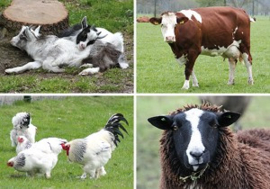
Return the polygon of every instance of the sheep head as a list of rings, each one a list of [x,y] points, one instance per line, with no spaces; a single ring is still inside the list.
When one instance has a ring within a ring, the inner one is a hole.
[[[228,126],[235,122],[240,116],[240,114],[231,112],[214,112],[197,108],[192,108],[182,112],[178,112],[171,115],[163,116],[158,116],[149,118],[148,120],[153,126],[171,133],[172,138],[177,157],[181,165],[186,169],[191,172],[199,171],[204,169],[211,161],[215,155],[217,145],[219,141],[219,128]]]

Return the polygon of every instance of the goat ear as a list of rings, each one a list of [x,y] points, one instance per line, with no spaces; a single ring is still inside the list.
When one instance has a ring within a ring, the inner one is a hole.
[[[35,35],[38,36],[40,31],[41,25],[39,25],[34,31]]]
[[[218,116],[218,120],[219,126],[224,127],[228,126],[237,121],[240,116],[240,114],[238,113],[230,112],[226,112],[224,113],[223,113],[219,115]]]
[[[35,39],[35,37],[31,31],[29,27],[26,27],[24,31],[24,36],[25,34],[26,38],[32,40],[34,37]]]
[[[158,128],[163,130],[167,130],[170,129],[173,123],[172,116],[157,116],[149,118],[148,117],[148,121],[154,126]]]
[[[153,17],[149,19],[149,22],[153,24],[153,25],[157,25],[161,24],[161,18],[157,18]]]
[[[179,17],[181,18],[177,18],[177,22],[178,24],[182,24],[186,23],[189,19],[186,17]]]
[[[86,28],[88,26],[87,22],[87,18],[88,17],[84,16],[81,22],[82,26],[82,28]]]

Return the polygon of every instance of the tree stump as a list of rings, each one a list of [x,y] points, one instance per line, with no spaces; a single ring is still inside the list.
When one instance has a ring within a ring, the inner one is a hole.
[[[9,31],[17,31],[21,29],[22,25],[35,26],[42,25],[41,29],[42,33],[49,34],[57,34],[61,31],[69,27],[68,20],[68,12],[65,7],[62,3],[55,0],[13,0],[10,6],[6,8],[0,18],[4,24],[5,28]]]

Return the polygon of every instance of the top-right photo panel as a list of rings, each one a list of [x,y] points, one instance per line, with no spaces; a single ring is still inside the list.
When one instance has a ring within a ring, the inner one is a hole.
[[[137,0],[137,25],[137,93],[270,93],[270,2],[269,0],[218,0],[214,1],[210,0]]]

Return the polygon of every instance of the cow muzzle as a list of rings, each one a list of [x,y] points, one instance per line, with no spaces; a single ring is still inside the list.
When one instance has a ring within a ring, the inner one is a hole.
[[[172,43],[176,41],[175,38],[175,36],[167,36],[165,39],[166,42],[168,43]]]

